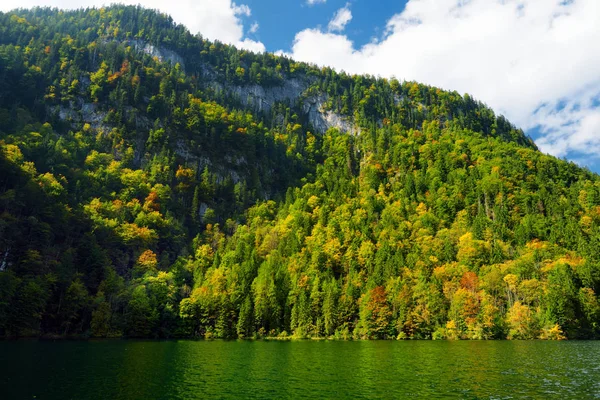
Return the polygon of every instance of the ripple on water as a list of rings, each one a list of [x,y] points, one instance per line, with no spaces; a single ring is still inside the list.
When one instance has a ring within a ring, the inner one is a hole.
[[[0,392],[3,398],[90,399],[102,398],[121,399],[199,399],[210,398],[293,399],[332,398],[336,399],[439,398],[491,399],[540,398],[573,399],[600,398],[600,342],[416,342],[320,342],[168,341],[118,341],[86,342],[0,342]]]

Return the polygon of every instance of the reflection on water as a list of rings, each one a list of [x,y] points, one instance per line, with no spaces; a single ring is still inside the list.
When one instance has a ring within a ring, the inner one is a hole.
[[[600,398],[600,342],[466,342],[412,341],[347,342],[181,341],[137,341],[115,340],[81,342],[17,341],[0,342],[0,392],[5,399],[179,399],[236,398],[276,399],[287,398],[431,398],[435,397],[504,399],[509,398]]]

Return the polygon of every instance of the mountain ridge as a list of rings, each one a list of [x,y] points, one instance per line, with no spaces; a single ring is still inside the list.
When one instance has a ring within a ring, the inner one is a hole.
[[[269,54],[256,54],[195,36],[163,14],[137,7],[115,6],[72,11],[37,9],[0,13],[0,171],[0,336],[259,337],[530,339],[592,338],[600,335],[600,258],[596,245],[600,239],[600,181],[597,175],[539,152],[533,141],[504,118],[470,96],[409,82],[340,73]]]

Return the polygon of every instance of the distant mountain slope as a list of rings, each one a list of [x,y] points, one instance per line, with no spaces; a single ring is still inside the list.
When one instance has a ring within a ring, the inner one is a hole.
[[[184,336],[229,337],[278,336],[356,338],[580,338],[598,336],[600,182],[597,176],[572,164],[542,154],[523,132],[473,98],[411,82],[342,74],[269,54],[254,54],[194,36],[163,14],[137,7],[116,6],[68,12],[42,8],[0,14],[0,335]]]

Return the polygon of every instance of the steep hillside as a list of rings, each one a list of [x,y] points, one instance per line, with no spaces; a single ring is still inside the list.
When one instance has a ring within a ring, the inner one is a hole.
[[[21,10],[0,15],[0,336],[140,336],[402,338],[586,338],[600,335],[600,252],[600,181],[597,176],[570,163],[541,154],[523,132],[473,98],[411,82],[342,74],[269,54],[254,54],[193,35],[164,15],[137,7],[114,7],[65,12],[51,9]]]

